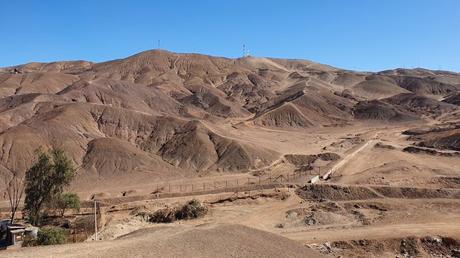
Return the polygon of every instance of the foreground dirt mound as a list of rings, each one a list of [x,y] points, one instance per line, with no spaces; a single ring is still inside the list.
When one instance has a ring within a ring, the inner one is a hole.
[[[10,250],[2,252],[0,256],[11,257],[82,257],[160,257],[277,257],[323,257],[321,254],[295,241],[270,233],[238,225],[229,225],[207,226],[202,225],[194,228],[176,227],[161,227],[139,230],[121,237],[117,240],[74,244],[62,246],[51,246],[35,248],[25,248],[14,251]]]

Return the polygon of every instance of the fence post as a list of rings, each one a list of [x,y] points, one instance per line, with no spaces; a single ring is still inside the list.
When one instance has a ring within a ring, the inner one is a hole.
[[[205,182],[203,182],[203,190],[205,191],[206,190],[205,186]]]
[[[229,187],[228,186],[228,181],[226,179],[225,184],[225,188]]]

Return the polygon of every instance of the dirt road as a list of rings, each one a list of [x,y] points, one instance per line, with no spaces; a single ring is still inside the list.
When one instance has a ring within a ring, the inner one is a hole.
[[[357,149],[345,157],[339,162],[332,167],[327,173],[322,176],[323,179],[326,180],[331,177],[333,173],[340,169],[342,167],[352,159],[360,152],[362,151],[369,146],[374,146],[372,145],[376,143],[376,139],[378,134],[377,133],[374,137],[365,143]]]

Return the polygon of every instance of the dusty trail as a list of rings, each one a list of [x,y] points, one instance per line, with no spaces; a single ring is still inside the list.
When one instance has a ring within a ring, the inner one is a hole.
[[[352,159],[359,153],[369,146],[375,144],[378,133],[376,133],[374,137],[370,140],[365,143],[360,147],[353,152],[348,155],[341,160],[341,161],[336,164],[325,174],[321,177],[325,180],[331,177],[334,172],[335,172],[342,167]]]

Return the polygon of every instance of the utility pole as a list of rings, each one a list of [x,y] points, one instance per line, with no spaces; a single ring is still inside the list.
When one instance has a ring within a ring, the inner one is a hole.
[[[99,240],[98,239],[98,234],[97,219],[97,208],[96,199],[94,199],[94,217],[95,233],[95,241]]]

